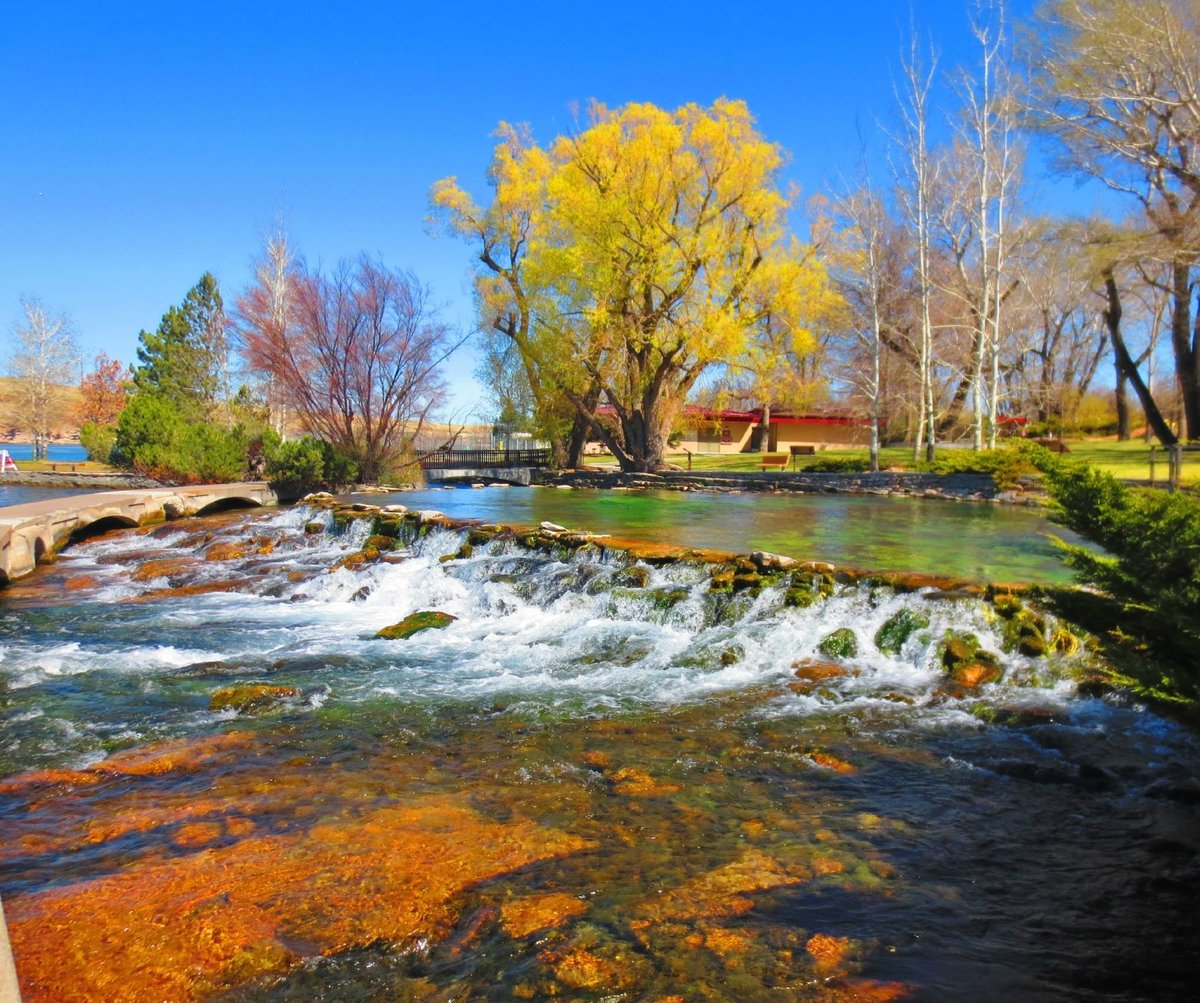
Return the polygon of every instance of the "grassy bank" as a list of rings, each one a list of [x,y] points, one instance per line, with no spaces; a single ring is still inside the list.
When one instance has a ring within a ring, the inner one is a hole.
[[[1123,481],[1147,481],[1151,478],[1150,447],[1142,441],[1119,442],[1114,439],[1068,440],[1066,444],[1069,458],[1080,460]],[[692,454],[690,469],[698,471],[760,471],[761,453],[736,453],[732,454]],[[815,463],[836,460],[865,460],[868,454],[865,447],[821,449],[816,455],[796,458],[795,465],[796,470],[803,470]],[[891,446],[880,449],[880,466],[884,469],[920,470],[924,466],[914,462],[911,447]],[[1183,481],[1200,485],[1200,452],[1184,454]],[[1165,482],[1167,474],[1166,450],[1160,447],[1156,451],[1157,462],[1153,474],[1156,482]],[[669,454],[669,461],[687,470],[690,458],[683,453],[678,452]],[[608,454],[586,458],[589,465],[615,463],[615,459]],[[938,454],[943,457],[971,452],[956,446],[941,448]]]

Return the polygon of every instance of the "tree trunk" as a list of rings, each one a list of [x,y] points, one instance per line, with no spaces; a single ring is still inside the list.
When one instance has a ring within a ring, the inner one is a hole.
[[[766,453],[770,451],[770,447],[769,443],[770,437],[771,411],[769,402],[762,406],[762,417],[760,427],[759,452]]]
[[[1165,446],[1175,445],[1179,440],[1164,419],[1129,352],[1120,329],[1122,310],[1119,291],[1111,268],[1105,274],[1105,284],[1108,306],[1104,313],[1104,318],[1117,359],[1118,371],[1123,374],[1135,390],[1145,412],[1147,420],[1161,443]]]
[[[1131,421],[1127,387],[1127,380],[1121,369],[1119,361],[1115,360],[1116,366],[1115,393],[1115,403],[1117,414],[1117,441],[1129,441],[1131,437]]]
[[[1198,367],[1198,353],[1192,340],[1191,305],[1191,266],[1184,262],[1175,262],[1172,267],[1172,318],[1171,331],[1177,376],[1181,393],[1184,418],[1183,436],[1188,439],[1200,439],[1200,371]]]
[[[570,434],[566,442],[566,450],[565,461],[568,468],[576,469],[584,467],[584,449],[588,440],[591,427],[591,423],[576,414],[573,420]],[[599,388],[588,391],[584,396],[584,400],[590,411],[594,413],[600,398]]]

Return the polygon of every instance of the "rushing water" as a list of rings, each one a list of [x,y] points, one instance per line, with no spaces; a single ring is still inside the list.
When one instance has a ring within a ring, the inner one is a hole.
[[[189,521],[89,540],[4,593],[0,626],[0,884],[26,1000],[160,999],[293,1000],[849,1000],[853,999],[1138,1000],[1186,998],[1200,971],[1195,949],[1200,868],[1200,746],[1193,735],[1139,706],[1080,693],[1072,680],[1082,655],[1005,656],[1002,681],[966,690],[948,684],[939,659],[944,632],[969,630],[992,652],[1003,648],[1003,623],[978,599],[846,584],[804,609],[785,605],[783,586],[713,593],[707,569],[689,564],[636,565],[601,547],[548,555],[502,539],[463,550],[464,532],[437,528],[397,551],[355,559],[371,532],[368,520],[337,527],[328,513],[300,510]],[[902,608],[929,618],[894,655],[876,650],[875,632]],[[374,633],[418,610],[453,614],[449,626],[392,642]],[[832,664],[817,646],[840,626],[855,632],[860,653]],[[239,706],[235,685],[272,686]]]
[[[438,489],[362,497],[363,501],[400,503],[414,508],[439,510],[455,518],[530,525],[548,521],[631,538],[741,553],[762,550],[854,568],[958,577],[980,582],[1062,582],[1067,577],[1049,537],[1058,536],[1079,543],[1073,534],[1031,509],[937,500],[846,494],[715,494],[703,492],[577,490],[487,487]]]

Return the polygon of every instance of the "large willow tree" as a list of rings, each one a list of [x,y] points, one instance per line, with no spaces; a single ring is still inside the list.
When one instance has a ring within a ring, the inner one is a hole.
[[[756,345],[761,352],[763,324],[797,299],[792,289],[825,280],[812,256],[797,255],[786,232],[787,200],[777,184],[782,152],[760,136],[744,102],[720,100],[707,110],[691,103],[670,113],[651,104],[631,104],[616,110],[593,104],[589,127],[542,150],[523,133],[503,126],[489,175],[493,190],[492,205],[480,208],[451,178],[435,184],[431,198],[451,229],[477,244],[481,268],[477,285],[483,321],[519,347],[540,407],[567,401],[577,420],[606,442],[627,472],[661,469],[671,423],[698,379],[714,365],[737,365]],[[615,425],[596,418],[597,403],[611,407]],[[782,273],[790,295],[772,298],[767,291],[779,287]]]

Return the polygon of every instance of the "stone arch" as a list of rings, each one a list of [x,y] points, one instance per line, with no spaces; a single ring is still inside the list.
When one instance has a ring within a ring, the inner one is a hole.
[[[252,498],[244,497],[228,497],[218,499],[196,510],[195,515],[209,515],[231,510],[262,507],[262,503]]]
[[[88,522],[82,522],[73,529],[69,538],[70,542],[76,542],[92,538],[101,535],[114,529],[137,527],[138,521],[128,516],[116,515],[108,515]]]

